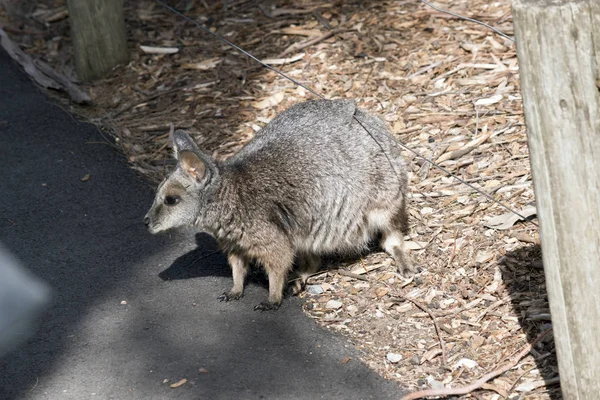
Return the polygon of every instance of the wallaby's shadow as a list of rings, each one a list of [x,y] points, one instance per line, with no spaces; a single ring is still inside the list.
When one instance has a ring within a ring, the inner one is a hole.
[[[197,247],[193,250],[176,259],[167,269],[159,273],[159,277],[164,281],[189,279],[212,276],[215,277],[232,277],[232,272],[228,265],[225,255],[219,250],[215,239],[205,233],[196,233],[195,238]],[[268,282],[262,268],[252,265],[248,275],[247,282],[257,283],[264,286],[268,286]]]
[[[228,265],[225,255],[219,250],[215,239],[205,233],[196,233],[195,238],[198,247],[176,259],[168,268],[158,274],[161,279],[165,281],[191,279],[210,276],[217,277],[232,277],[232,272]],[[362,258],[374,253],[384,252],[379,245],[379,238],[374,238],[365,249],[351,254],[332,254],[323,257],[321,261],[320,272],[347,266],[359,262]],[[268,280],[263,268],[252,263],[247,279],[247,283],[255,283],[268,288]],[[296,279],[293,270],[287,279]],[[294,262],[294,271],[296,264]]]
[[[215,276],[222,277],[231,276],[231,271],[228,266],[226,258],[218,248],[216,242],[210,235],[203,233],[197,233],[195,237],[197,247],[193,250],[176,259],[167,269],[159,273],[159,277],[164,281],[187,279],[210,276]]]

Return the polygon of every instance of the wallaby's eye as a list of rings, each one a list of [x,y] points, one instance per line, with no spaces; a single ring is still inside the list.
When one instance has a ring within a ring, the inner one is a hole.
[[[178,196],[166,196],[164,200],[164,204],[170,206],[178,204],[180,200],[180,197]]]

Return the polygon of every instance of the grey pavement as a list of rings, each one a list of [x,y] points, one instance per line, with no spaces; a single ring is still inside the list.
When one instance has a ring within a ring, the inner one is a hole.
[[[360,362],[357,351],[344,339],[327,332],[303,315],[299,299],[288,299],[277,312],[254,312],[252,307],[267,296],[267,289],[261,284],[251,283],[244,298],[238,302],[220,303],[215,298],[231,285],[231,275],[222,254],[208,255],[215,250],[215,242],[206,235],[183,232],[160,236],[148,235],[141,220],[152,201],[153,190],[128,167],[123,157],[109,145],[94,126],[78,121],[42,94],[7,55],[0,51],[0,242],[53,289],[53,301],[32,338],[0,360],[0,400],[27,399],[359,399],[391,399],[400,397],[400,387],[379,377]],[[168,384],[187,378],[185,385],[172,390]],[[81,181],[86,174],[90,174],[89,181]],[[350,362],[340,362],[350,356]]]

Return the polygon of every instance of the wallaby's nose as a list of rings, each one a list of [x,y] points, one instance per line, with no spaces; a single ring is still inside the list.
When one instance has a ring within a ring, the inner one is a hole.
[[[147,216],[145,216],[143,220],[145,225],[148,226],[150,223],[150,218]]]

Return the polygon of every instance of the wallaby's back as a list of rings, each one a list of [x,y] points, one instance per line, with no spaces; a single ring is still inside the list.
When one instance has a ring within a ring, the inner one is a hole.
[[[223,176],[232,179],[246,201],[254,204],[254,212],[275,222],[284,234],[289,235],[297,251],[318,253],[340,252],[362,248],[376,230],[384,227],[403,205],[407,182],[406,173],[399,148],[383,121],[356,108],[354,101],[348,100],[323,101],[319,100],[295,105],[275,118],[263,129],[235,156],[224,164]]]

